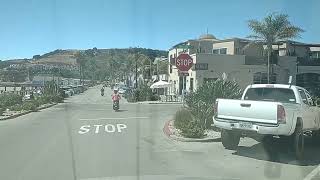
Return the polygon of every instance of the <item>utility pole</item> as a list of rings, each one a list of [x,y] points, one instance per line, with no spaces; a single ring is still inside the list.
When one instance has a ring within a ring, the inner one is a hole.
[[[150,70],[150,78],[152,82],[152,60],[153,59],[149,58],[150,62],[150,67],[149,72]]]
[[[134,52],[135,60],[135,78],[136,76],[135,81],[135,88],[138,89],[138,75],[137,62],[137,56],[136,52]]]
[[[159,70],[159,58],[157,61],[157,80],[160,81]]]

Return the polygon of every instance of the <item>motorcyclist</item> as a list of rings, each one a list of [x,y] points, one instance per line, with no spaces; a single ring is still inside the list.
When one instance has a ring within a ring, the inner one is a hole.
[[[118,93],[118,89],[114,89],[112,96],[111,94],[112,98],[113,103],[114,102],[118,101],[118,103],[121,98],[120,94]]]
[[[101,91],[101,94],[103,97],[104,93],[104,88],[102,87],[100,91]]]

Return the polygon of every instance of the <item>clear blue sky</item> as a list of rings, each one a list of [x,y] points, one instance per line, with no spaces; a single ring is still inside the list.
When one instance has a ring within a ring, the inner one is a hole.
[[[305,42],[320,43],[320,0],[314,0],[228,0],[215,1],[211,0],[81,0],[1,0],[0,11],[0,59],[21,58],[29,58],[36,54],[42,54],[57,49],[84,49],[96,47],[101,48],[124,48],[136,46],[167,50],[176,43],[196,37],[206,32],[206,28],[218,38],[241,37],[246,37],[250,32],[247,26],[247,19],[260,19],[272,12],[279,12],[288,14],[292,23],[301,27],[306,30],[299,41]]]

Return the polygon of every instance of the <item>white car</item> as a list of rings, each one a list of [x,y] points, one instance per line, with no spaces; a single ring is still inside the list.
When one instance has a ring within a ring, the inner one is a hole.
[[[119,94],[125,94],[126,90],[122,88],[119,89]]]
[[[67,90],[64,90],[64,93],[66,97],[68,97],[72,96],[72,95],[71,91]]]
[[[223,99],[217,99],[215,107],[215,114],[213,118],[214,126],[222,129],[221,136],[223,146],[228,149],[236,149],[240,141],[240,137],[253,135],[254,136],[261,136],[263,140],[267,139],[272,142],[273,137],[292,139],[295,154],[297,159],[301,159],[303,157],[304,147],[304,134],[310,134],[319,139],[320,143],[319,131],[320,127],[320,110],[314,104],[309,93],[303,88],[291,85],[271,84],[257,84],[255,85],[249,85],[245,90],[242,96],[241,100]]]

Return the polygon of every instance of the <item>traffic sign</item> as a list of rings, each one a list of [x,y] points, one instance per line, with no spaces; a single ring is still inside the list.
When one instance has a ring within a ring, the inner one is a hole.
[[[176,59],[175,64],[177,68],[181,71],[188,71],[193,65],[193,61],[192,57],[188,54],[180,54]]]
[[[196,64],[195,65],[195,70],[208,70],[208,63],[198,63]]]
[[[189,76],[189,73],[187,72],[178,70],[178,76]]]

